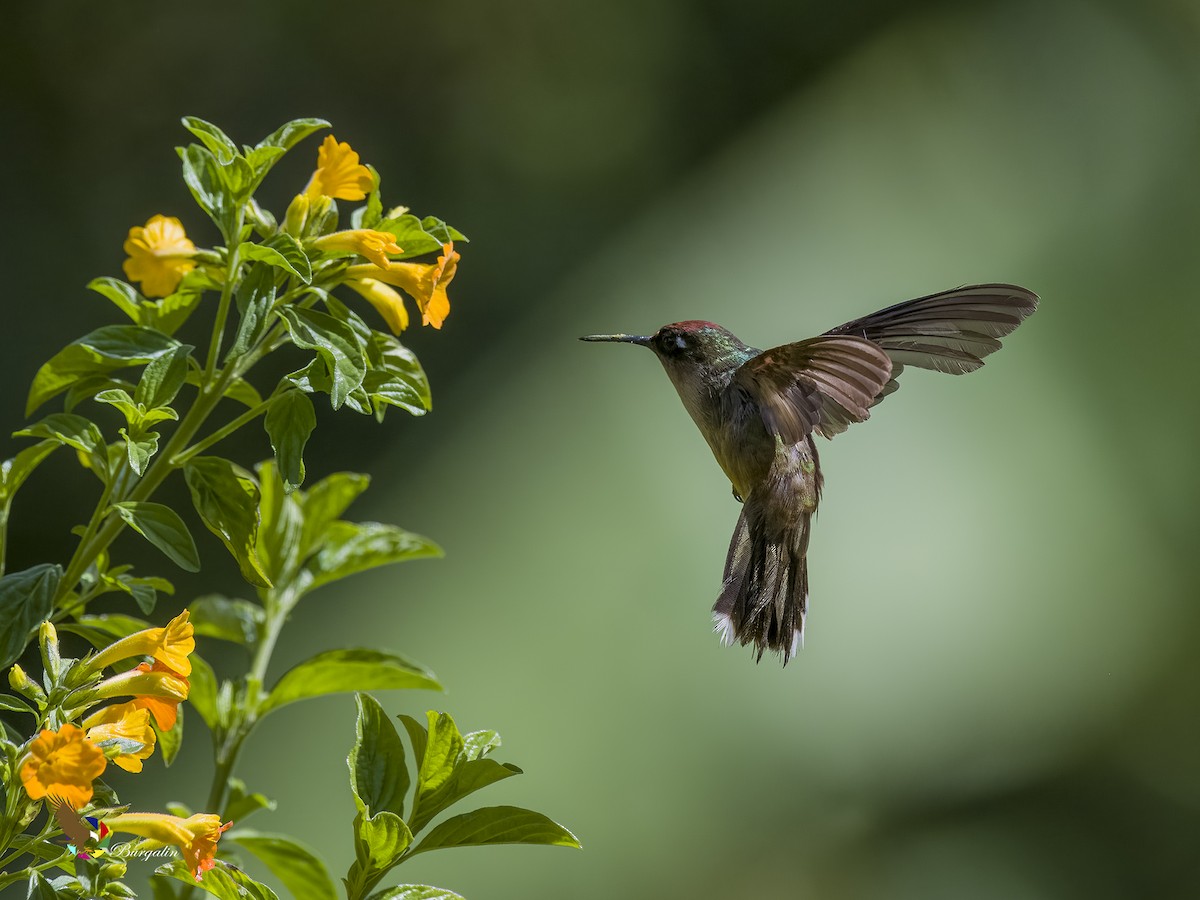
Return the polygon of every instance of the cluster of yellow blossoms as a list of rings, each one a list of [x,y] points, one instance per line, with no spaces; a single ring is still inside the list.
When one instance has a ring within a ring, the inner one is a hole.
[[[83,719],[82,727],[67,721],[54,730],[45,729],[30,742],[20,767],[20,779],[29,798],[80,810],[92,800],[95,780],[105,771],[109,759],[100,745],[115,739],[116,754],[110,760],[126,771],[139,772],[157,743],[151,720],[164,732],[175,726],[178,705],[189,696],[190,654],[195,650],[194,629],[185,610],[163,627],[142,630],[119,640],[80,664],[83,676],[94,676],[115,663],[140,656],[153,659],[81,689],[79,706],[89,708],[100,701],[129,696],[127,701],[101,706]],[[222,824],[216,814],[197,814],[185,818],[157,813],[121,813],[101,819],[108,831],[132,834],[153,842],[146,846],[176,846],[196,879],[213,866],[217,841],[231,823]],[[58,640],[48,622],[42,630],[50,641]],[[16,683],[27,677],[15,667],[11,677]]]
[[[394,288],[398,287],[415,301],[425,324],[439,329],[451,310],[446,288],[454,277],[460,256],[447,241],[435,263],[416,263],[393,260],[389,257],[404,252],[391,233],[369,229],[350,229],[319,236],[308,243],[318,251],[351,253],[367,259],[369,264],[351,265],[344,271],[343,282],[366,299],[378,311],[394,334],[398,334],[409,325],[409,316],[400,294]],[[143,292],[150,297],[164,297],[174,292],[185,275],[196,267],[196,248],[177,218],[155,215],[143,226],[131,228],[123,250],[129,255],[122,266],[129,279],[140,282]],[[288,220],[304,221],[309,208],[332,200],[363,201],[376,186],[373,171],[359,162],[359,154],[330,134],[319,147],[317,167],[302,194],[298,195],[289,211]]]

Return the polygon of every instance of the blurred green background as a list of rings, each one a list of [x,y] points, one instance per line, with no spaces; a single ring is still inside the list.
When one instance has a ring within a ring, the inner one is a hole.
[[[321,115],[384,175],[384,200],[442,216],[469,234],[445,329],[408,332],[434,383],[435,411],[425,420],[324,415],[308,457],[310,479],[345,467],[374,473],[374,486],[352,512],[434,536],[448,557],[365,575],[302,604],[277,656],[276,672],[325,648],[358,644],[402,651],[432,666],[449,695],[383,694],[389,712],[448,709],[464,729],[495,727],[526,776],[490,788],[482,802],[530,805],[574,829],[584,852],[508,846],[420,856],[399,873],[480,899],[572,897],[1101,898],[1200,897],[1200,750],[1197,576],[1197,277],[1200,273],[1200,5],[1192,0],[955,3],[696,0],[407,4],[137,3],[13,5],[0,49],[6,213],[0,222],[8,283],[2,418],[15,431],[35,368],[69,339],[112,319],[111,307],[81,287],[96,274],[119,274],[125,230],[158,212],[180,216],[198,241],[214,239],[176,174],[181,114],[201,115],[251,143],[291,116]],[[914,370],[875,416],[822,449],[827,487],[811,550],[812,600],[806,650],[785,670],[718,646],[708,622],[737,508],[728,486],[650,353],[574,342],[594,331],[646,332],[680,318],[713,318],[760,347],[802,338],[884,305],[966,282],[1013,280],[1042,294],[1042,308],[977,375],[957,379]],[[353,738],[353,700],[342,695],[285,709],[257,731],[239,774],[280,804],[248,825],[297,833],[343,873],[352,856],[344,759]],[[17,502],[12,566],[65,558],[93,481],[64,456],[47,464]],[[153,762],[136,787],[139,804],[204,801],[210,770],[206,745],[195,737],[170,771]],[[280,212],[312,168],[315,140],[275,170],[263,197]],[[206,581],[186,582],[164,614],[203,590],[239,591],[236,572],[208,541]],[[249,433],[238,451],[248,461],[268,453],[265,435]],[[201,647],[230,672],[244,661]]]

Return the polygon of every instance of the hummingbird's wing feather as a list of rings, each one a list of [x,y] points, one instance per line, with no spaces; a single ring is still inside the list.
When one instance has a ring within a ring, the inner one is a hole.
[[[746,392],[756,401],[766,428],[788,445],[796,443],[815,430],[827,436],[839,433],[850,423],[864,421],[869,415],[869,408],[884,388],[892,371],[892,364],[885,350],[870,341],[855,335],[817,337],[764,351],[741,366],[734,377],[733,386]]]
[[[910,365],[952,374],[964,374],[982,366],[984,357],[1000,348],[1000,338],[1009,334],[1037,308],[1037,295],[1019,286],[1008,284],[984,284],[966,286],[900,303],[826,331],[830,335],[855,335],[874,342],[884,349],[894,364],[891,380],[876,402],[896,389],[895,379],[905,365]]]

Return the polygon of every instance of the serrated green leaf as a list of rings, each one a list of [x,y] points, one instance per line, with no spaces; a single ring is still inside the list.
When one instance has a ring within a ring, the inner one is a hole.
[[[154,870],[155,874],[170,877],[190,886],[199,888],[223,900],[278,900],[277,896],[271,889],[255,880],[244,872],[217,859],[213,868],[207,870],[199,880],[195,878],[182,860],[175,860]]]
[[[55,564],[39,564],[21,571],[8,574],[0,579],[0,620],[6,624],[0,631],[0,668],[6,668],[21,655],[31,632],[43,621],[48,619],[53,611],[53,602],[63,570]]]
[[[315,350],[325,363],[331,376],[330,398],[334,409],[340,408],[350,392],[361,385],[366,373],[366,363],[362,346],[357,336],[349,326],[328,314],[314,310],[285,307],[276,312],[285,321],[293,342],[299,347]]]
[[[141,307],[146,299],[131,285],[118,279],[109,277],[99,277],[88,283],[87,288],[100,294],[111,301],[120,309],[136,324],[143,324]]]
[[[420,689],[441,691],[442,687],[428,670],[418,664],[396,654],[359,648],[326,651],[297,665],[284,674],[271,691],[260,711],[262,715],[296,701],[338,692],[395,689]]]
[[[221,819],[234,822],[241,823],[250,815],[261,809],[275,810],[276,806],[275,801],[269,799],[261,793],[255,792],[248,792],[243,781],[237,778],[231,777],[227,783],[229,788],[228,799]]]
[[[214,594],[201,597],[189,604],[190,618],[197,636],[206,636],[250,646],[258,639],[259,629],[266,616],[260,606],[242,599],[234,599]]]
[[[433,828],[423,840],[410,850],[410,856],[430,850],[454,847],[502,844],[540,844],[581,848],[578,839],[568,830],[542,814],[518,807],[498,806],[483,808],[449,818]]]
[[[305,565],[314,580],[305,589],[310,591],[328,583],[380,566],[422,558],[442,556],[442,550],[430,540],[392,525],[371,522],[357,523],[338,521],[327,528],[321,550]]]
[[[403,744],[393,724],[378,702],[368,694],[359,691],[356,695],[357,711],[355,742],[347,761],[349,766],[351,787],[360,811],[369,816],[381,811],[389,811],[403,818],[405,799],[410,783]]]
[[[211,731],[215,731],[220,723],[217,705],[218,686],[215,674],[207,662],[195,653],[188,655],[193,668],[189,678],[189,692],[187,701],[195,710]]]
[[[284,885],[296,900],[336,900],[337,891],[326,866],[311,848],[287,835],[240,829],[225,835],[223,840],[235,842],[260,860]]]
[[[200,570],[200,561],[194,541],[181,517],[170,507],[158,503],[128,501],[114,504],[113,508],[124,521],[183,569],[194,572]]]
[[[183,344],[163,354],[147,364],[139,381],[133,398],[135,402],[150,410],[160,407],[167,407],[174,399],[185,382],[188,371],[188,360],[194,346]]]
[[[265,416],[264,425],[278,463],[278,470],[288,488],[296,488],[303,482],[305,471],[302,455],[305,446],[317,423],[313,404],[306,394],[296,389],[279,395],[272,403]]]
[[[249,473],[221,457],[203,456],[190,459],[184,466],[185,479],[196,509],[207,527],[220,538],[237,562],[244,579],[256,586],[269,588],[271,584],[257,556],[256,545],[258,522],[259,488]]]
[[[290,234],[280,233],[262,243],[244,243],[239,246],[239,254],[243,259],[259,261],[292,275],[307,285],[312,279],[311,267],[308,258],[300,244]]]
[[[97,329],[65,347],[40,368],[31,386],[26,408],[26,415],[30,414],[45,402],[65,390],[83,377],[101,375],[132,365],[143,364],[179,346],[179,342],[156,330],[135,325],[110,325]]]

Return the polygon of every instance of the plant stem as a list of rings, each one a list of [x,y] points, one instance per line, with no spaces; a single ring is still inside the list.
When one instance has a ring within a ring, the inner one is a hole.
[[[176,467],[180,467],[190,460],[264,413],[274,401],[275,397],[271,396],[258,405],[247,410],[240,415],[205,438],[197,442],[173,458],[173,462]]]

